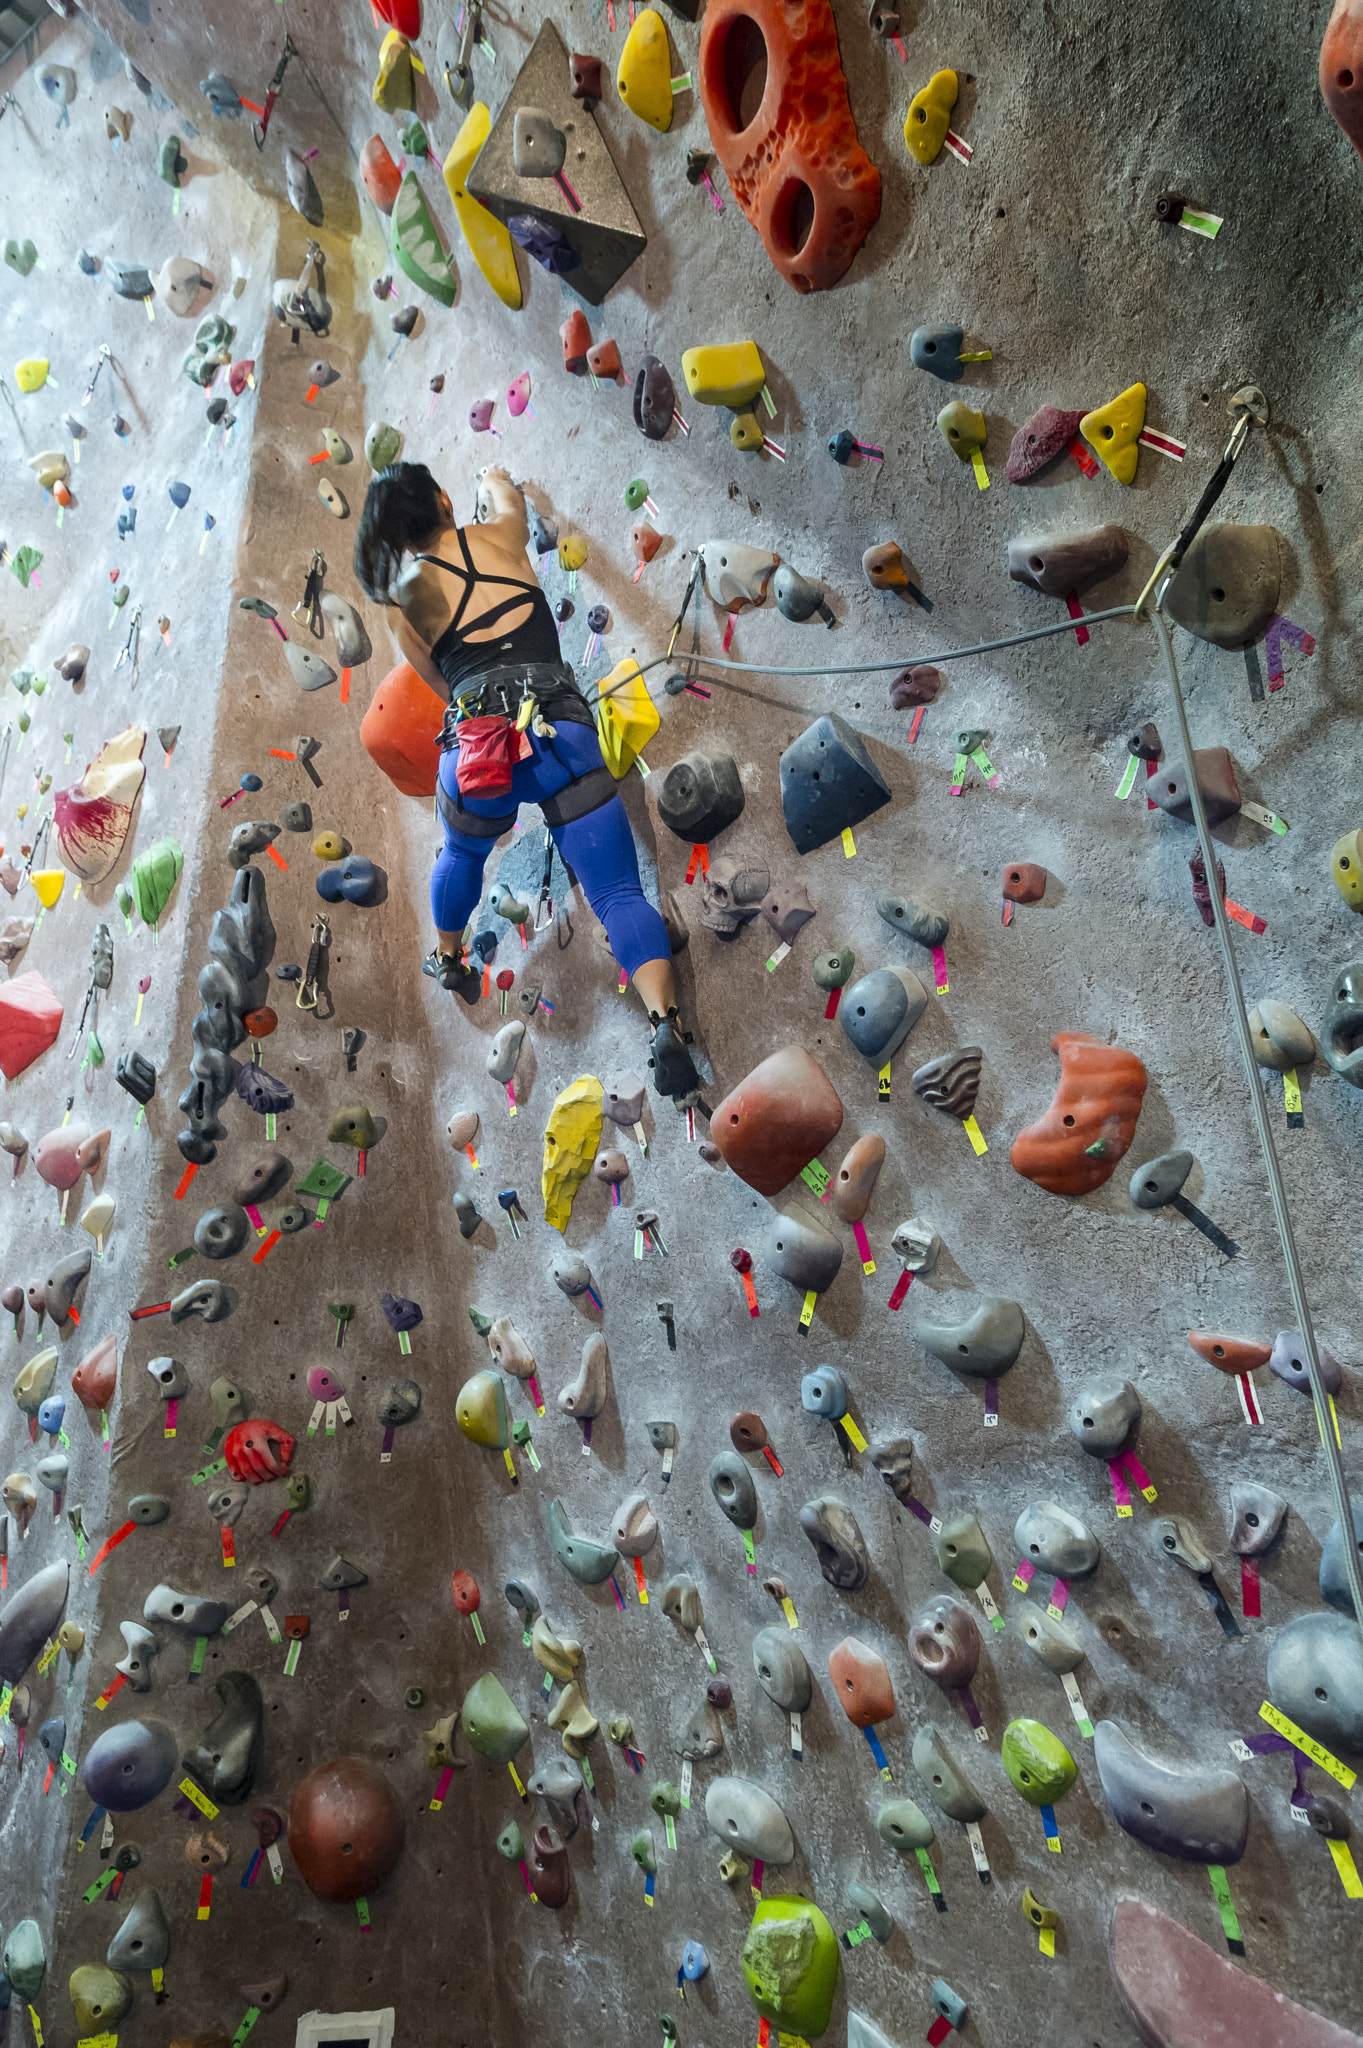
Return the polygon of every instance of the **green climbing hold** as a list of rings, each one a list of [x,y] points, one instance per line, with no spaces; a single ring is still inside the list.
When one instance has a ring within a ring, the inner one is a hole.
[[[188,162],[181,152],[181,138],[172,133],[160,147],[158,168],[161,179],[177,189],[181,176],[188,167]]]
[[[27,1918],[15,1926],[4,1946],[3,1955],[4,1974],[13,1990],[26,2000],[35,2000],[41,1992],[45,1976],[46,1960],[41,1933],[36,1921]]]
[[[529,1739],[529,1726],[494,1673],[485,1673],[466,1694],[461,1712],[463,1730],[471,1746],[481,1754],[498,1763],[509,1763]]]
[[[781,2030],[808,2038],[822,2036],[829,2024],[839,1968],[839,1943],[827,1919],[811,1901],[797,1896],[776,1895],[759,1900],[742,1953],[742,1967],[749,1994],[758,2013]]]
[[[642,1829],[634,1836],[631,1847],[631,1854],[634,1861],[646,1874],[655,1874],[657,1868],[655,1842],[651,1830]]]
[[[336,1199],[348,1185],[351,1177],[341,1172],[320,1156],[303,1180],[297,1183],[295,1192],[314,1196],[329,1201]]]
[[[41,551],[29,544],[23,544],[13,554],[10,559],[10,569],[26,589],[32,575],[42,563],[43,556]]]
[[[1010,1782],[1027,1802],[1038,1807],[1055,1804],[1076,1782],[1077,1768],[1073,1758],[1065,1746],[1044,1724],[1028,1717],[1013,1721],[1005,1728],[1001,1744],[1002,1760]]]
[[[514,1820],[506,1824],[497,1837],[496,1846],[499,1854],[514,1862],[524,1862],[526,1854],[524,1842],[518,1823]]]
[[[400,431],[383,421],[376,421],[367,431],[364,444],[365,457],[372,469],[379,470],[385,468],[397,461],[402,448],[402,436]]]
[[[427,135],[421,121],[414,116],[402,134],[401,145],[404,152],[409,156],[424,158],[429,155],[429,147]]]
[[[392,213],[392,245],[394,260],[412,282],[448,307],[454,307],[457,295],[457,281],[438,236],[434,221],[414,172],[409,172],[404,176]]]
[[[146,924],[155,928],[170,898],[183,867],[183,851],[175,841],[165,838],[155,842],[134,860],[130,873],[133,898],[138,914]]]

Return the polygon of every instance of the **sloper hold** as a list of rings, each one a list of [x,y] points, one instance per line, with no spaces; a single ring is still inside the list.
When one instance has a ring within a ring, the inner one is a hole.
[[[309,1890],[320,1899],[346,1904],[373,1896],[396,1866],[405,1842],[405,1816],[385,1776],[368,1760],[343,1755],[318,1766],[305,1777],[294,1792],[288,1812],[287,1831],[289,1849]]]
[[[816,913],[802,882],[788,884],[776,883],[770,887],[761,904],[761,914],[780,940],[789,946]]]
[[[920,1318],[915,1325],[915,1338],[924,1349],[954,1371],[968,1377],[986,1378],[999,1377],[1010,1369],[1019,1354],[1026,1334],[1024,1316],[1018,1304],[999,1297],[981,1296],[971,1312],[948,1324]]]
[[[876,1892],[854,1878],[848,1882],[845,1894],[848,1903],[865,1921],[875,1939],[882,1944],[888,1942],[894,1931],[894,1919]],[[849,2048],[855,2048],[855,2036],[851,2026],[857,2015],[849,2013]]]
[[[1331,1526],[1322,1549],[1319,1568],[1319,1585],[1322,1598],[1331,1606],[1352,1619],[1354,1615],[1354,1605],[1345,1569],[1343,1527],[1341,1519],[1337,1517]],[[1350,1502],[1355,1544],[1363,1553],[1363,1498],[1355,1493]]]
[[[1175,1771],[1138,1750],[1111,1720],[1101,1720],[1094,1730],[1094,1757],[1103,1791],[1115,1820],[1129,1834],[1149,1848],[1184,1861],[1225,1866],[1238,1862],[1244,1854],[1249,1831],[1249,1802],[1244,1782],[1231,1770],[1204,1767]]]
[[[949,1817],[963,1824],[978,1822],[987,1810],[985,1804],[954,1760],[938,1732],[929,1725],[923,1725],[915,1734],[911,1754],[914,1768],[923,1781],[934,1804]]]
[[[509,1763],[529,1739],[529,1727],[496,1674],[486,1671],[465,1695],[460,1713],[464,1733],[472,1748],[496,1763]]]
[[[561,1500],[555,1498],[548,1503],[544,1511],[546,1527],[555,1556],[579,1585],[589,1586],[603,1583],[611,1574],[619,1560],[616,1549],[595,1542],[575,1531]]]
[[[1143,383],[1136,383],[1108,403],[1085,414],[1080,421],[1080,431],[1117,482],[1128,485],[1135,481],[1139,454],[1139,437],[1144,425],[1147,393]]]
[[[839,1944],[831,1926],[819,1908],[804,1897],[776,1895],[759,1898],[742,1952],[743,1977],[755,2010],[778,2031],[804,2039],[821,2037],[829,2027],[839,1971]]]
[[[836,1136],[842,1124],[843,1105],[823,1070],[803,1047],[790,1045],[769,1056],[717,1105],[710,1123],[711,1137],[729,1168],[760,1195],[774,1197]]]
[[[454,306],[457,295],[457,282],[415,172],[407,171],[392,209],[392,251],[394,260],[411,281],[448,308]]]
[[[132,724],[106,741],[74,786],[53,792],[53,821],[64,866],[88,885],[103,880],[118,863],[131,828],[134,808],[145,777],[142,755],[146,740],[145,729]]]
[[[1186,1519],[1179,1517],[1164,1517],[1155,1522],[1153,1529],[1153,1541],[1162,1552],[1191,1572],[1199,1576],[1211,1570],[1211,1560],[1202,1545],[1198,1536]]]
[[[170,1781],[176,1767],[177,1745],[173,1731],[163,1721],[134,1719],[115,1724],[98,1735],[81,1760],[81,1776],[87,1792],[95,1803],[117,1812],[136,1811],[158,1796]]]
[[[1081,410],[1067,410],[1048,405],[1042,407],[1025,426],[1019,429],[1011,444],[1006,469],[1009,480],[1016,485],[1026,484],[1058,457],[1078,437],[1083,414]]]
[[[592,1075],[579,1076],[555,1098],[544,1134],[542,1184],[546,1223],[562,1233],[567,1228],[575,1192],[589,1172],[600,1142],[602,1126],[603,1084]]]
[[[1163,607],[1169,617],[1198,638],[1225,649],[1241,649],[1259,639],[1277,611],[1281,584],[1281,541],[1273,527],[1222,524],[1202,527],[1165,592]]]
[[[1034,535],[1020,537],[1008,543],[1008,570],[1011,579],[1052,597],[1064,599],[1072,592],[1079,594],[1118,572],[1128,558],[1128,544],[1123,528],[1110,523],[1096,530],[1080,534]]]
[[[1225,747],[1194,749],[1194,763],[1207,821],[1211,827],[1236,815],[1240,810],[1242,799],[1231,755]],[[1146,784],[1146,791],[1166,814],[1188,824],[1193,822],[1188,770],[1185,761],[1172,764],[1167,761]]]
[[[901,1853],[929,1847],[935,1838],[935,1831],[931,1822],[913,1800],[903,1797],[882,1803],[876,1818],[877,1832],[888,1845]]]
[[[1089,1530],[1077,1517],[1052,1502],[1037,1501],[1024,1509],[1015,1522],[1014,1538],[1022,1558],[1032,1561],[1042,1570],[1068,1580],[1087,1575],[1096,1569],[1099,1559],[1099,1545]]]
[[[832,1195],[833,1206],[842,1221],[852,1223],[862,1220],[866,1213],[885,1158],[886,1142],[879,1134],[869,1133],[856,1140],[845,1156],[834,1179]]]
[[[1051,1193],[1074,1196],[1089,1193],[1107,1181],[1131,1143],[1148,1079],[1142,1061],[1118,1046],[1108,1046],[1085,1032],[1057,1032],[1050,1047],[1060,1058],[1061,1074],[1053,1102],[1044,1116],[1017,1135],[1009,1155],[1015,1171]],[[1091,1150],[1101,1140],[1102,1153]]]
[[[1116,1375],[1102,1375],[1088,1381],[1080,1390],[1069,1410],[1069,1426],[1081,1448],[1092,1456],[1108,1460],[1133,1447],[1139,1428],[1142,1410],[1141,1399],[1130,1382]]]
[[[1241,1556],[1258,1556],[1271,1547],[1281,1531],[1288,1505],[1284,1498],[1269,1488],[1255,1482],[1238,1482],[1231,1489],[1230,1503],[1234,1520],[1230,1539],[1232,1549]]]
[[[834,1646],[828,1661],[829,1675],[842,1708],[853,1725],[864,1728],[889,1720],[895,1716],[895,1702],[891,1678],[883,1659],[870,1646],[853,1636],[847,1636]]]
[[[13,1080],[53,1044],[61,1027],[63,1006],[39,971],[31,970],[0,984],[0,1069],[7,1080]]]
[[[215,1682],[222,1709],[210,1720],[195,1748],[183,1754],[184,1765],[218,1805],[239,1804],[249,1796],[259,1764],[264,1724],[264,1706],[260,1687],[254,1678],[242,1671],[227,1672]]]
[[[1194,1155],[1186,1151],[1175,1151],[1156,1157],[1135,1170],[1130,1179],[1129,1192],[1133,1206],[1148,1210],[1167,1205],[1180,1191],[1196,1163]]]
[[[771,1795],[752,1780],[734,1775],[714,1779],[706,1792],[706,1820],[712,1832],[729,1848],[749,1857],[778,1865],[791,1863],[796,1849],[788,1820]]]
[[[142,1890],[108,1946],[106,1961],[111,1969],[123,1971],[149,1971],[163,1968],[169,1951],[170,1929],[159,1895],[153,1888]]]
[[[752,1641],[752,1658],[754,1670],[761,1687],[781,1711],[801,1713],[808,1709],[813,1696],[813,1680],[810,1666],[786,1625],[782,1624],[757,1631]]]
[[[56,1633],[66,1601],[69,1582],[69,1565],[62,1561],[40,1570],[12,1595],[0,1616],[0,1679],[16,1687],[49,1638]]]
[[[1297,1617],[1281,1630],[1267,1660],[1268,1693],[1274,1705],[1335,1755],[1353,1755],[1363,1751],[1363,1633],[1352,1619],[1337,1613],[1313,1612]]]
[[[853,1592],[865,1587],[870,1573],[870,1562],[865,1540],[853,1513],[840,1499],[825,1495],[803,1505],[799,1512],[800,1526],[815,1549],[822,1575],[829,1584],[842,1591]]]
[[[316,228],[323,225],[324,216],[321,198],[307,162],[291,147],[285,146],[284,153],[287,196],[293,209]]]
[[[697,403],[739,410],[747,408],[758,396],[766,381],[766,371],[756,344],[749,339],[738,342],[697,345],[684,351],[682,359],[683,375],[691,398]]]
[[[755,1527],[758,1509],[757,1494],[751,1471],[737,1451],[729,1450],[718,1453],[708,1468],[707,1479],[716,1502],[727,1518],[742,1531]]]
[[[522,306],[522,291],[511,237],[502,220],[468,193],[467,178],[492,129],[491,116],[487,105],[476,101],[470,108],[445,159],[443,174],[464,240],[483,277],[500,300],[513,312]]]
[[[466,177],[467,194],[504,224],[526,222],[528,242],[545,236],[550,247],[567,253],[568,266],[558,256],[554,268],[568,268],[574,291],[589,303],[598,306],[646,247],[646,235],[626,192],[593,112],[571,96],[568,51],[552,22],[546,19]],[[577,213],[556,181],[521,177],[513,162],[515,109],[526,104],[542,109],[568,138],[567,176],[582,206]]]
[[[1316,1043],[1312,1033],[1300,1017],[1286,1005],[1271,999],[1262,999],[1249,1013],[1248,1023],[1257,1063],[1274,1071],[1287,1072],[1299,1067],[1309,1068],[1316,1055]]]
[[[845,1035],[858,1052],[877,1070],[890,1060],[917,1024],[927,1004],[927,990],[908,968],[878,968],[861,977],[845,990],[838,1013]]]
[[[959,81],[954,70],[944,69],[933,74],[928,83],[911,100],[903,131],[905,145],[915,160],[924,165],[933,163],[940,153],[949,130],[950,115],[959,95]]]
[[[763,1225],[758,1251],[761,1262],[803,1292],[823,1292],[831,1285],[839,1270],[843,1259],[843,1244],[818,1221],[798,1209],[777,1209]]]
[[[863,739],[835,712],[818,718],[779,757],[783,815],[788,833],[799,854],[812,852],[860,823],[891,800],[892,792],[872,760]]]
[[[1004,1730],[1001,1742],[1001,1757],[1010,1782],[1026,1801],[1036,1807],[1056,1803],[1074,1784],[1078,1774],[1074,1760],[1065,1745],[1043,1724],[1028,1717],[1012,1721]]]
[[[621,100],[636,116],[662,134],[670,131],[673,114],[672,77],[667,29],[660,15],[650,7],[638,12],[626,37],[617,68],[616,83]]]
[[[776,0],[715,0],[706,7],[699,49],[699,92],[710,135],[734,196],[780,274],[799,293],[831,289],[841,281],[881,212],[881,178],[858,140],[839,54],[836,24],[830,0],[801,0],[791,7]],[[745,123],[737,98],[756,30],[765,49],[766,75],[760,106]]]
[[[1307,2010],[1198,1940],[1181,1925],[1143,1900],[1123,1898],[1114,1906],[1107,1930],[1108,1959],[1115,1989],[1146,2048],[1289,2048],[1363,2048],[1363,2038]]]
[[[951,1581],[969,1591],[984,1582],[993,1563],[992,1551],[976,1516],[971,1513],[962,1513],[945,1519],[931,1539],[940,1569]]]
[[[1067,1629],[1036,1602],[1026,1600],[1014,1614],[1014,1625],[1029,1649],[1046,1670],[1058,1676],[1073,1670],[1083,1661],[1084,1652]]]

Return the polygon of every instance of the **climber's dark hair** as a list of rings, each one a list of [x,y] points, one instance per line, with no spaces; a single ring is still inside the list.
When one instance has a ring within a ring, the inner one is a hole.
[[[360,584],[370,599],[388,606],[395,601],[393,594],[404,554],[413,551],[441,523],[440,488],[424,463],[396,462],[377,473],[370,482],[356,532],[353,568]]]

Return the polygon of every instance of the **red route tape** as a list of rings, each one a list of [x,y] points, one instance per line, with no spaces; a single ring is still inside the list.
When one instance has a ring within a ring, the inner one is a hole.
[[[108,1554],[134,1532],[138,1525],[135,1521],[129,1520],[111,1535],[101,1547],[92,1560],[89,1569],[92,1577]]]

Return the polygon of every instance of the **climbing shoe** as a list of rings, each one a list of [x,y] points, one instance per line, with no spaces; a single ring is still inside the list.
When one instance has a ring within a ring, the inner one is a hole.
[[[480,974],[454,955],[442,955],[434,948],[423,963],[423,972],[437,980],[443,989],[456,993],[470,1006],[478,1000],[481,993],[482,979]]]
[[[674,1099],[694,1094],[703,1084],[681,1030],[676,1010],[672,1008],[663,1018],[652,1012],[650,1020],[654,1027],[650,1064],[653,1070],[653,1086],[658,1093]]]

